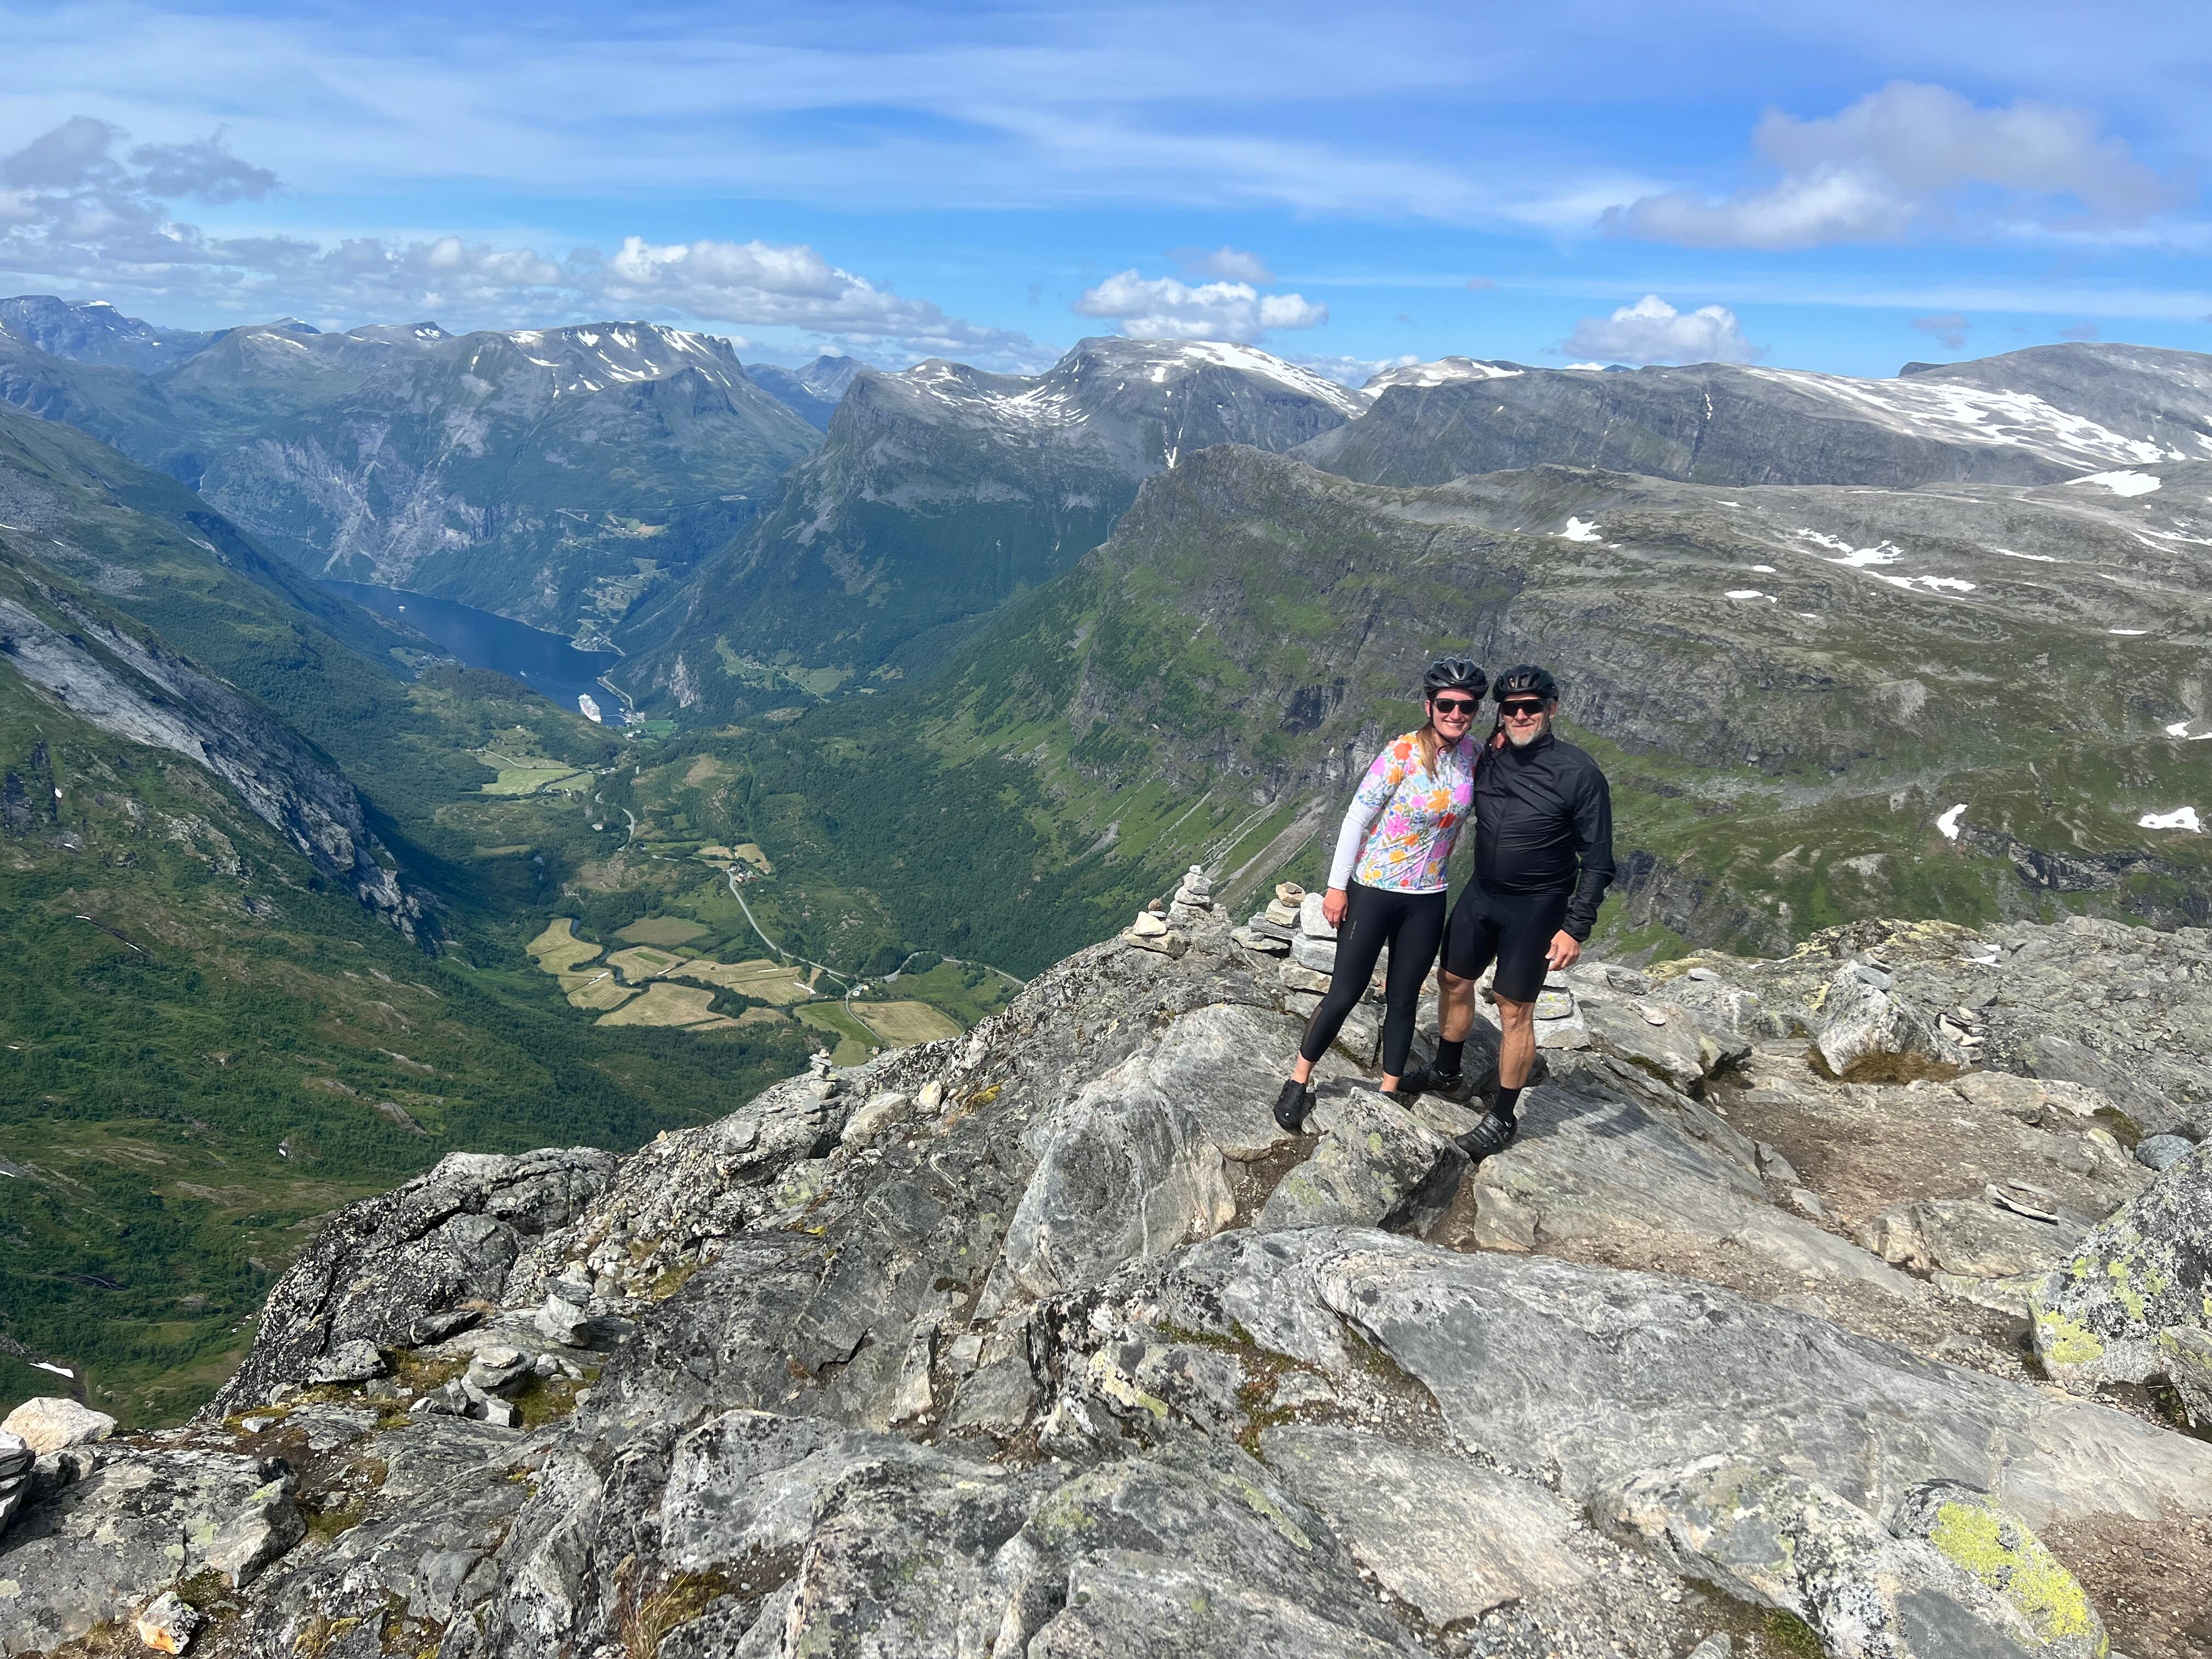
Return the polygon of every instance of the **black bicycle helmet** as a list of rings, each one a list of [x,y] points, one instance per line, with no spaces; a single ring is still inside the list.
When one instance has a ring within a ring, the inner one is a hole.
[[[1425,692],[1429,698],[1443,690],[1465,690],[1478,700],[1483,696],[1487,684],[1487,677],[1484,670],[1471,659],[1455,656],[1446,656],[1433,662],[1426,671],[1424,679]]]
[[[1503,671],[1492,686],[1490,696],[1500,703],[1512,697],[1533,696],[1546,702],[1554,702],[1559,695],[1558,682],[1547,670],[1534,665],[1519,665]]]

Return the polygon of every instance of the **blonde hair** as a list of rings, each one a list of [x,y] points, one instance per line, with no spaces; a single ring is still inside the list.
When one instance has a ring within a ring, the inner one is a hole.
[[[1414,735],[1415,743],[1420,755],[1424,771],[1431,777],[1435,776],[1440,738],[1431,719],[1427,719]]]

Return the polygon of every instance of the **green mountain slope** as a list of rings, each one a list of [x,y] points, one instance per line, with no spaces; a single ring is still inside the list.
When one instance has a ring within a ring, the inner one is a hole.
[[[1283,869],[1310,878],[1355,776],[1385,737],[1415,722],[1419,670],[1442,649],[1553,665],[1566,685],[1565,720],[1613,775],[1625,879],[1604,923],[1615,938],[1650,949],[1684,938],[1774,948],[1820,927],[1874,914],[1939,915],[1969,922],[2081,908],[2174,926],[2212,913],[2212,866],[2203,836],[2176,825],[2212,811],[2197,731],[2212,731],[2201,665],[2212,622],[2206,463],[2161,466],[2159,489],[2127,495],[2102,482],[1883,491],[1814,486],[1729,490],[1553,467],[1416,491],[1357,484],[1282,458],[1224,445],[1150,480],[1111,539],[1058,580],[998,616],[937,680],[906,697],[864,697],[714,738],[754,793],[750,825],[773,855],[811,859],[925,945],[970,938],[1019,972],[1118,925],[1188,861],[1205,861],[1239,900]]]
[[[805,1049],[796,1030],[598,1028],[526,959],[520,946],[565,906],[562,885],[606,844],[573,793],[501,794],[497,756],[518,749],[556,757],[580,778],[610,772],[623,742],[500,678],[434,666],[410,683],[392,654],[422,662],[427,641],[319,592],[184,489],[67,428],[0,410],[0,906],[9,949],[0,966],[0,1402],[55,1388],[35,1358],[82,1374],[91,1399],[134,1421],[168,1419],[190,1407],[232,1364],[252,1311],[316,1215],[461,1148],[520,1148],[556,1139],[627,1144],[722,1109],[725,1093],[789,1071]]]
[[[1145,478],[1203,446],[1233,441],[1280,451],[1340,424],[1364,404],[1346,389],[1249,347],[1099,338],[1082,342],[1043,376],[1007,376],[933,361],[899,374],[860,374],[847,388],[820,449],[789,475],[777,505],[755,528],[702,566],[691,586],[641,614],[622,636],[633,658],[616,676],[640,702],[704,717],[764,708],[860,683],[890,684],[933,667],[994,608],[1056,575],[1107,536]]]

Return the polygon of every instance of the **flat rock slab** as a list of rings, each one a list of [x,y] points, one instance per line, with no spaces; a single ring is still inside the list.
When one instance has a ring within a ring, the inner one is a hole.
[[[1906,1301],[1925,1293],[1911,1279],[1861,1248],[1774,1206],[1761,1180],[1742,1164],[1692,1138],[1674,1122],[1635,1102],[1559,1083],[1534,1088],[1522,1097],[1521,1134],[1512,1146],[1484,1160],[1474,1173],[1474,1242],[1495,1249],[1535,1250],[1565,1241],[1639,1243],[1660,1234],[1703,1244],[1733,1243],[1794,1274],[1856,1282]]]
[[[2007,1278],[2048,1270],[2079,1246],[2087,1230],[2066,1220],[2041,1221],[1983,1200],[1932,1200],[1904,1206],[1880,1218],[1874,1229],[1875,1247],[1886,1261],[1933,1272],[1978,1279]]]
[[[1278,1426],[1261,1433],[1261,1455],[1300,1500],[1328,1518],[1354,1555],[1391,1594],[1417,1607],[1432,1625],[1475,1618],[1505,1601],[1571,1588],[1594,1577],[1595,1570],[1571,1547],[1575,1513],[1547,1492],[1462,1456],[1406,1448],[1375,1436],[1337,1428]]]
[[[1986,1489],[2038,1528],[2052,1519],[2112,1513],[2153,1522],[2169,1511],[2212,1515],[2212,1447],[2101,1407],[1929,1361],[1806,1316],[1690,1280],[1492,1253],[1463,1255],[1389,1234],[1350,1228],[1268,1235],[1231,1234],[1196,1247],[1131,1288],[1179,1327],[1226,1334],[1239,1323],[1260,1346],[1340,1373],[1356,1365],[1338,1322],[1347,1319],[1435,1397],[1455,1439],[1510,1468],[1556,1467],[1570,1502],[1643,1469],[1717,1455],[1801,1472],[1875,1514],[1918,1481],[1946,1478]]]

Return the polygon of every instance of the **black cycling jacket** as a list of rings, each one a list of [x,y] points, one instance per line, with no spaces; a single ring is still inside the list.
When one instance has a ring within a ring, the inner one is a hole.
[[[1614,874],[1609,786],[1588,753],[1548,732],[1524,747],[1484,747],[1474,783],[1474,801],[1477,818],[1474,872],[1479,886],[1501,895],[1573,890],[1562,927],[1575,939],[1585,940],[1595,924],[1600,902]]]

